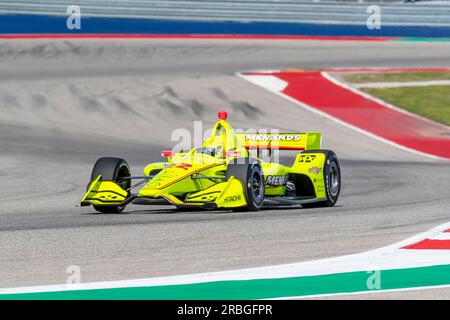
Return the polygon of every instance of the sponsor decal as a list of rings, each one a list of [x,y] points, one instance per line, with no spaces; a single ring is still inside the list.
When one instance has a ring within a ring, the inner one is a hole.
[[[305,155],[300,155],[299,158],[298,162],[307,163],[311,162],[315,160],[317,156],[315,155],[303,154]]]
[[[288,176],[286,175],[268,175],[270,176],[266,176],[265,183],[266,185],[273,186],[284,186],[286,185],[288,180]]]
[[[261,134],[248,134],[245,136],[245,140],[252,141],[296,141],[300,140],[300,135],[282,135],[284,134],[279,135]]]
[[[180,168],[186,170],[187,170],[192,167],[192,165],[187,163],[181,163],[177,165],[176,164],[176,168]]]
[[[320,168],[316,166],[309,168],[308,171],[309,173],[318,174],[322,172],[322,168]]]
[[[234,196],[229,196],[225,198],[224,197],[224,202],[226,203],[240,201],[241,199],[241,195],[232,195]]]
[[[237,157],[241,156],[241,152],[239,151],[231,151],[229,152],[225,152],[225,157]]]

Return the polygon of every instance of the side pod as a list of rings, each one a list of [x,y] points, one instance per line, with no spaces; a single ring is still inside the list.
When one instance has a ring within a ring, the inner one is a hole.
[[[314,191],[316,198],[326,198],[326,193],[324,175],[325,158],[325,154],[321,152],[310,151],[308,152],[300,153],[298,154],[290,171],[291,174],[298,174],[310,180],[314,188]]]

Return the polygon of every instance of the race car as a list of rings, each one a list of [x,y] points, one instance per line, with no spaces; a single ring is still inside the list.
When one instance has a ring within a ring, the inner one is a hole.
[[[339,196],[341,185],[341,172],[337,157],[333,151],[320,149],[322,137],[320,132],[296,133],[235,133],[228,122],[226,112],[219,112],[218,119],[213,128],[211,136],[204,141],[201,147],[197,147],[185,152],[162,151],[161,155],[166,161],[147,164],[143,171],[144,176],[131,176],[129,164],[124,159],[111,157],[101,157],[95,164],[87,187],[87,191],[81,201],[81,206],[92,205],[95,210],[104,213],[121,213],[128,204],[172,205],[178,208],[188,208],[214,210],[219,209],[238,211],[256,211],[265,206],[285,206],[300,205],[304,207],[330,207],[335,205]],[[292,150],[298,152],[291,167],[274,162],[270,155],[273,150]],[[261,150],[269,151],[269,160],[262,160]],[[133,184],[132,180],[141,180]]]

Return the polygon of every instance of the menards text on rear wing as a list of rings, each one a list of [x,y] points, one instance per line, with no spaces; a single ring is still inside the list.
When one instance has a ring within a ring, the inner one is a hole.
[[[236,133],[236,137],[239,143],[248,149],[268,149],[291,150],[313,150],[320,149],[322,136],[320,132],[309,132],[307,133]]]

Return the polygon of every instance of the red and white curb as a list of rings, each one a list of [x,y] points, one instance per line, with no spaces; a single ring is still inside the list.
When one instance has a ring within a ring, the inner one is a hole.
[[[428,237],[421,240],[415,243],[413,243],[401,248],[403,249],[426,250],[450,250],[450,229],[441,232],[430,235]]]
[[[450,128],[444,125],[408,112],[364,93],[339,81],[331,76],[329,72],[390,72],[401,71],[406,72],[419,71],[450,71],[450,69],[331,69],[329,70],[310,71],[298,70],[277,70],[237,73],[240,77],[290,101],[314,113],[318,114],[375,139],[404,150],[435,159],[446,160],[450,159]]]

